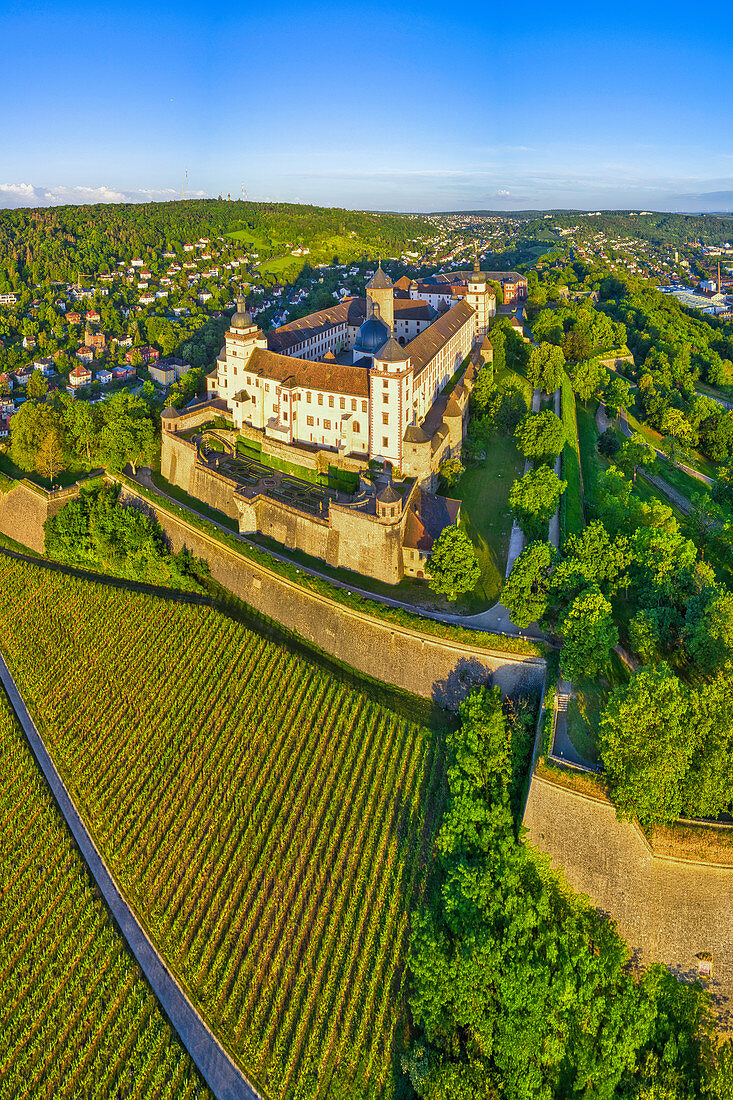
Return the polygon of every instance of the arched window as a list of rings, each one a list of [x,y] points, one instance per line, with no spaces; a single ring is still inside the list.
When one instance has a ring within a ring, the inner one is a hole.
[[[400,336],[398,339],[399,344],[404,347],[406,342],[404,336]]]

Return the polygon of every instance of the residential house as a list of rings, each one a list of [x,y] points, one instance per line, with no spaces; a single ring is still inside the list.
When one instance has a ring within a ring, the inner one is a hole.
[[[70,373],[69,378],[70,385],[74,390],[90,384],[92,379],[92,372],[83,363],[79,363]]]
[[[125,359],[127,363],[131,363],[135,352],[139,352],[143,363],[147,364],[151,362],[156,362],[159,358],[159,352],[154,348],[150,346],[145,346],[137,348],[133,348],[126,353]]]
[[[104,386],[111,383],[113,377],[112,372],[107,369],[102,369],[96,372],[95,380]]]

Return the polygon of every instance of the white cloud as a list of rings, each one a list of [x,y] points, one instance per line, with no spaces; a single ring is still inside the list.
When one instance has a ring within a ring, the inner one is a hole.
[[[122,190],[103,185],[96,187],[78,185],[74,186],[63,185],[44,187],[26,183],[0,183],[0,208],[40,207],[105,203],[133,203],[155,201],[171,201],[180,197],[180,193],[173,188]],[[198,190],[186,192],[186,198],[199,198],[208,197],[206,192]]]

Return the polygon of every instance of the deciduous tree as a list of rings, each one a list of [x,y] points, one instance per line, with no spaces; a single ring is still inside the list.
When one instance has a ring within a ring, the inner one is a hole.
[[[611,650],[618,642],[618,632],[614,624],[611,604],[598,589],[591,589],[576,597],[560,621],[559,627],[563,640],[560,661],[563,674],[569,681],[582,675],[593,678],[599,674],[609,660]]]
[[[445,596],[453,602],[461,596],[473,591],[481,577],[481,569],[471,540],[463,529],[456,525],[450,525],[443,530],[434,544],[432,553],[426,564],[430,589]]]

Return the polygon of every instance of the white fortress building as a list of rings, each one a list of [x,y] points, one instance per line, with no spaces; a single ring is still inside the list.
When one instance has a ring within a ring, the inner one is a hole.
[[[351,298],[263,335],[239,298],[214,372],[207,378],[207,396],[225,402],[238,430],[297,448],[326,449],[359,461],[377,459],[427,484],[445,457],[460,451],[467,410],[468,387],[456,387],[456,396],[441,394],[476,344],[480,346],[496,308],[496,299],[482,272],[475,270],[467,275],[460,298],[442,287],[434,302],[400,295],[380,266],[366,287],[366,299]],[[461,423],[456,441],[456,415]]]

